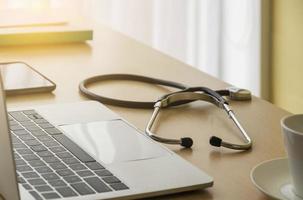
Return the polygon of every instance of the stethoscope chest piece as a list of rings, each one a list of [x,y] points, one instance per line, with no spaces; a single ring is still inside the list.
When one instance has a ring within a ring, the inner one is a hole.
[[[252,96],[250,91],[245,89],[235,88],[237,87],[230,87],[226,89],[229,91],[229,98],[232,100],[240,101],[244,101],[251,100],[251,96]]]

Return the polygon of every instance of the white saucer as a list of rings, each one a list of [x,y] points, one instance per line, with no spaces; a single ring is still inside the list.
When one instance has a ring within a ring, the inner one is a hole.
[[[288,163],[287,158],[281,158],[273,160],[266,161],[256,166],[251,172],[251,179],[255,186],[264,193],[269,196],[275,199],[290,200],[303,200],[303,198],[296,196],[293,192],[293,188],[291,184],[291,178],[289,172]]]

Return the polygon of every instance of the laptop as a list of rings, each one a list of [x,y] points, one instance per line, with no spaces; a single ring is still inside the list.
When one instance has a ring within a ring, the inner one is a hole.
[[[193,190],[202,189],[213,185],[213,179],[205,173],[160,144],[152,140],[121,117],[100,103],[93,101],[88,101],[40,106],[35,106],[19,109],[14,109],[7,111],[2,82],[0,76],[0,193],[3,198],[9,200],[17,200],[21,199],[32,200],[57,199],[89,200],[102,199],[136,199]]]

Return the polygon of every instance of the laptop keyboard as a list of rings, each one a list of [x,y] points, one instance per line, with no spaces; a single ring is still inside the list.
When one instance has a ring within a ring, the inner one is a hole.
[[[129,189],[126,185],[108,170],[89,155],[76,144],[55,127],[33,110],[19,111],[9,112],[9,123],[12,136],[12,140],[16,165],[18,181],[36,200],[51,199],[66,197],[71,197],[123,190]]]

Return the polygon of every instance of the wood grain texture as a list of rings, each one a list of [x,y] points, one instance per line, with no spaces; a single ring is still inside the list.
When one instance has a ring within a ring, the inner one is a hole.
[[[220,136],[229,141],[241,141],[238,133],[224,112],[207,103],[197,102],[190,105],[166,110],[160,114],[161,124],[156,126],[156,130],[159,135],[174,138],[178,138],[182,136],[191,136],[194,140],[194,146],[190,151],[174,146],[168,146],[174,151],[185,159],[214,177],[214,186],[208,189],[156,198],[157,199],[223,199],[228,200],[243,199],[262,200],[268,198],[254,187],[250,179],[250,172],[253,167],[264,160],[285,156],[280,128],[280,119],[288,113],[263,100],[254,97],[251,102],[231,102],[232,107],[254,142],[252,151],[242,153],[224,149],[215,149],[208,144],[209,137],[213,135]],[[78,85],[82,79],[98,74],[117,73],[132,73],[181,82],[193,86],[207,86],[214,89],[220,89],[229,85],[206,74],[123,35],[103,26],[94,32],[94,41],[86,44],[76,44],[6,47],[0,47],[0,61],[13,61],[20,60],[28,63],[52,80],[57,84],[57,89],[52,93],[17,96],[8,98],[8,106],[12,107],[26,105],[47,104],[87,100],[79,94]],[[135,82],[124,82],[117,83],[106,83],[93,87],[94,91],[107,95],[129,99],[154,100],[160,95],[170,90],[145,84],[141,85]],[[152,110],[122,108],[111,106],[108,107],[142,130],[144,129],[151,115]]]

